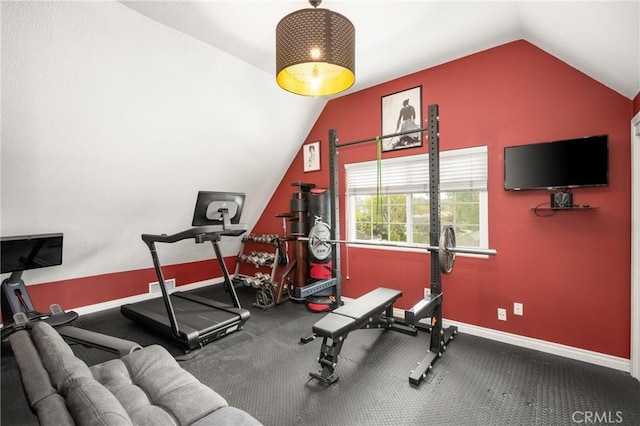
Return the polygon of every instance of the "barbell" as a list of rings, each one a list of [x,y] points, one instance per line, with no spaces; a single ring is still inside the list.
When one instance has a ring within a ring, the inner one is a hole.
[[[424,250],[431,252],[438,252],[440,268],[442,273],[448,274],[452,272],[454,262],[457,253],[495,256],[498,252],[494,249],[487,249],[464,247],[456,247],[455,232],[453,226],[449,225],[443,227],[439,240],[439,246],[425,245],[411,245],[402,243],[398,243],[378,241],[360,241],[338,240],[329,238],[330,232],[329,226],[323,222],[318,222],[312,226],[309,232],[309,237],[298,237],[299,240],[308,242],[309,249],[318,260],[324,260],[330,255],[334,244],[345,244],[362,245],[382,247],[387,247],[408,248]]]

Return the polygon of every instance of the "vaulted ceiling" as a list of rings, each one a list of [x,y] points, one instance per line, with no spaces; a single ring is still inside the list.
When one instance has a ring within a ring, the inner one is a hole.
[[[640,93],[640,0],[624,1],[398,1],[326,0],[319,6],[343,14],[352,21],[356,29],[356,84],[341,95],[359,90],[511,41],[523,38],[630,99]],[[305,0],[289,0],[173,1],[120,1],[125,5],[159,22],[211,45],[273,75],[275,84],[275,28],[280,19],[293,11],[311,6]]]

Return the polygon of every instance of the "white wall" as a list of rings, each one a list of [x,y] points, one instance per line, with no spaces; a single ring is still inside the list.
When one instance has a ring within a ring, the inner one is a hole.
[[[149,254],[139,235],[143,233],[175,233],[190,227],[197,190],[241,191],[248,193],[243,222],[254,224],[312,126],[326,101],[295,96],[278,89],[274,77],[221,51],[145,17],[116,2],[1,2],[2,41],[1,236],[56,232],[64,232],[63,265],[29,272],[28,284],[152,267]],[[164,265],[213,257],[211,246],[186,241],[163,247],[162,261]],[[239,239],[225,240],[223,254],[235,254],[239,246]]]

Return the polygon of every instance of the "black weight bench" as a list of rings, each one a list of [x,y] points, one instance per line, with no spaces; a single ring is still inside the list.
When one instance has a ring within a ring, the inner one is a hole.
[[[369,328],[377,328],[392,329],[414,335],[417,334],[416,329],[395,323],[393,316],[393,303],[402,296],[402,291],[380,287],[334,310],[315,323],[312,328],[313,333],[318,337],[323,337],[320,353],[319,362],[322,368],[319,373],[309,373],[311,377],[330,385],[339,379],[334,372],[343,343],[350,332],[358,329]],[[327,343],[331,338],[331,344]]]

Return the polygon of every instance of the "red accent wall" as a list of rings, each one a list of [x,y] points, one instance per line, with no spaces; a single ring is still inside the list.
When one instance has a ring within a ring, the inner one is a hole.
[[[329,101],[304,143],[321,140],[321,172],[302,172],[302,152],[298,154],[254,229],[258,233],[281,232],[281,220],[274,215],[288,209],[294,181],[310,182],[324,188],[329,185],[328,130],[336,128],[340,143],[374,137],[381,132],[381,96],[421,85],[423,120],[429,104],[438,104],[440,115],[440,149],[445,150],[480,145],[488,145],[489,189],[489,242],[499,255],[489,258],[457,257],[453,274],[443,277],[444,318],[625,358],[630,357],[630,243],[631,201],[630,124],[633,102],[526,41],[517,41]],[[608,133],[610,140],[610,185],[604,188],[574,189],[574,203],[601,207],[595,210],[558,212],[551,217],[538,217],[531,208],[549,201],[547,191],[506,192],[503,188],[503,148],[507,146],[585,136]],[[408,309],[422,298],[423,288],[430,286],[429,254],[342,246],[343,296],[356,297],[377,286],[387,286],[404,291],[397,307]],[[340,171],[346,163],[376,159],[375,143],[339,149]],[[345,237],[344,174],[340,172],[341,236]],[[424,147],[387,153],[384,157],[416,154],[427,151],[426,142]],[[524,316],[513,316],[513,302],[524,303]],[[497,307],[508,308],[508,322],[497,320]]]
[[[51,303],[57,303],[66,310],[71,310],[76,308],[147,293],[149,283],[159,281],[153,268],[148,269],[120,272],[60,281],[35,285],[29,285],[28,280],[25,280],[32,301],[36,310],[48,313]],[[174,265],[162,266],[165,279],[175,278],[177,286],[204,281],[222,276],[222,272],[216,259]],[[224,259],[228,269],[232,273],[235,266],[236,256],[231,256]]]

